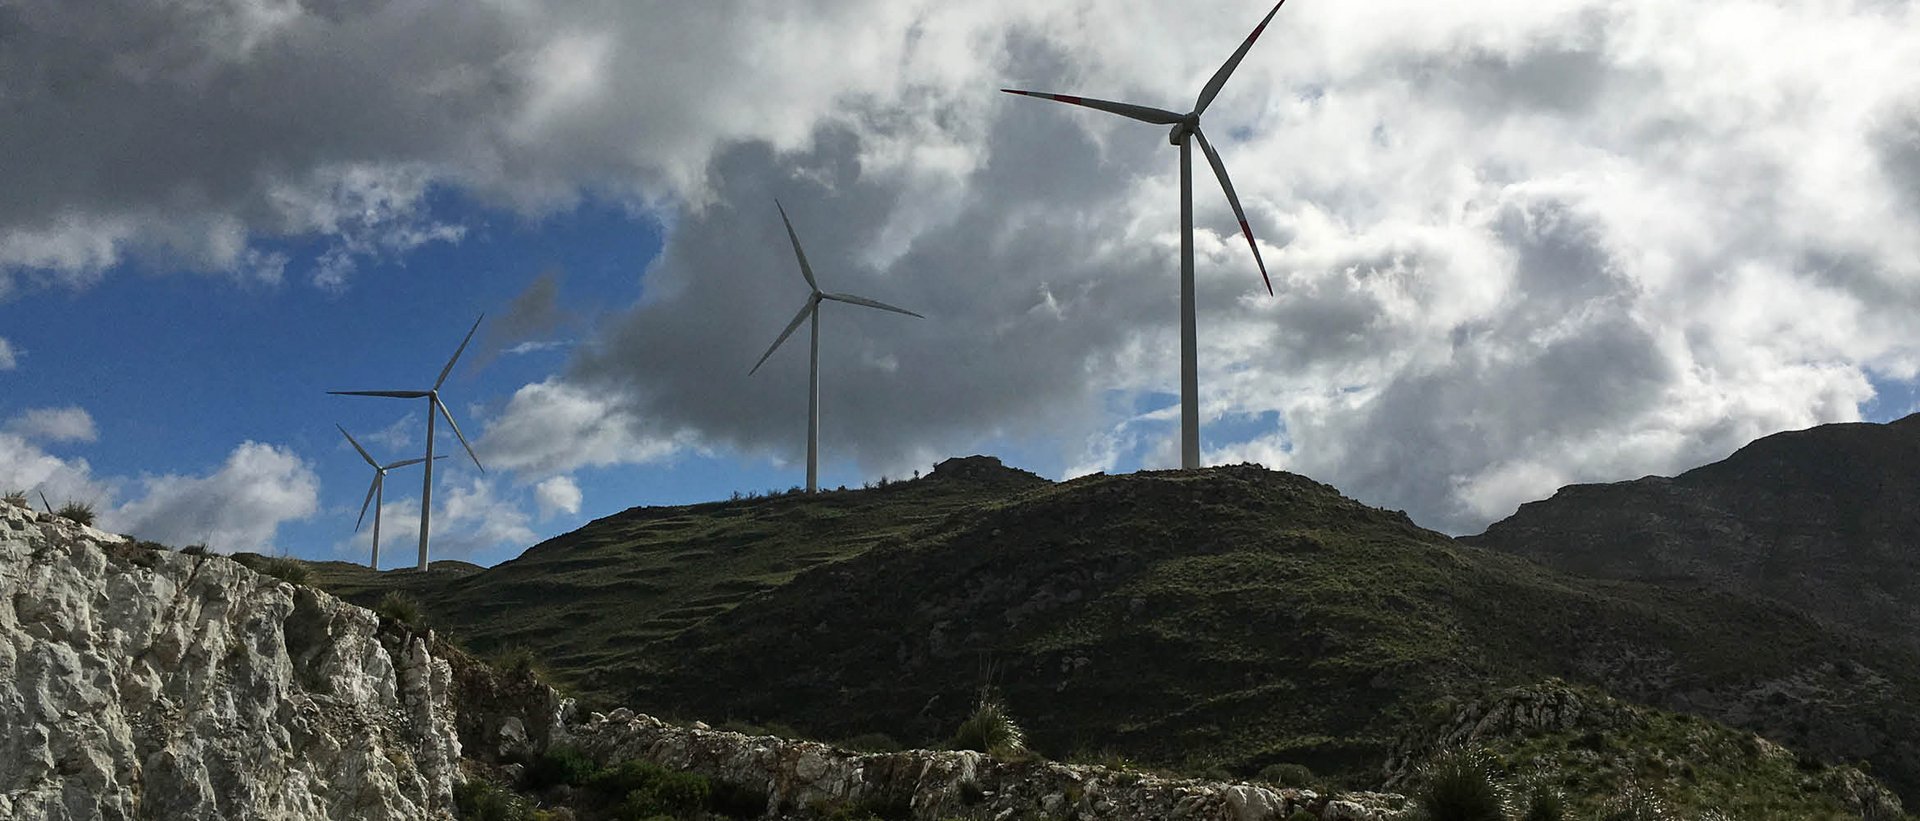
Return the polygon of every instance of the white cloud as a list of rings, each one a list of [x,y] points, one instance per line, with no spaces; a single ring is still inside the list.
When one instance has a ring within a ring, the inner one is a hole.
[[[664,254],[646,270],[643,299],[579,345],[565,374],[521,388],[483,438],[489,461],[535,477],[592,465],[652,463],[694,446],[798,459],[806,375],[797,347],[743,375],[804,295],[770,201],[785,199],[825,285],[921,310],[926,322],[832,306],[822,317],[823,441],[829,460],[912,464],[983,441],[1056,442],[1053,468],[1077,470],[1170,459],[1169,424],[1134,405],[1176,389],[1176,156],[1161,131],[1093,112],[995,93],[1015,84],[1181,107],[1246,33],[1264,2],[809,0],[800,3],[395,5],[245,11],[253,5],[43,4],[18,15],[22,48],[0,50],[0,77],[93,77],[78,86],[29,79],[0,155],[31,158],[0,195],[0,297],[18,283],[90,283],[128,255],[259,281],[283,266],[248,256],[261,236],[322,237],[321,285],[344,287],[357,260],[462,237],[427,208],[436,187],[536,215],[602,196],[671,226]],[[1858,0],[1796,5],[1754,0],[1478,0],[1437,15],[1415,0],[1361,0],[1284,8],[1207,118],[1274,273],[1278,297],[1267,298],[1202,163],[1196,209],[1203,408],[1209,421],[1279,418],[1279,425],[1207,444],[1209,455],[1281,463],[1447,530],[1470,530],[1559,482],[1626,478],[1714,459],[1755,434],[1857,416],[1875,375],[1920,371],[1920,231],[1920,5]],[[148,129],[76,128],[50,111]]]
[[[516,392],[501,415],[490,423],[478,446],[488,464],[533,475],[566,473],[581,467],[652,463],[666,459],[685,445],[684,440],[668,435],[651,433],[627,411],[589,388],[556,381],[526,385]]]
[[[36,444],[15,433],[0,431],[0,492],[27,491],[30,502],[39,507],[41,493],[56,508],[72,500],[102,508],[110,502],[114,494],[113,483],[95,478],[86,459],[65,459],[48,454]]]
[[[496,481],[451,470],[443,477],[437,472],[429,546],[432,560],[467,558],[505,545],[516,553],[533,544],[538,537],[530,527],[530,517],[521,507],[522,502],[509,496]],[[419,535],[420,504],[417,496],[396,498],[390,494],[382,507],[382,567],[411,566],[415,560]],[[364,527],[347,543],[336,546],[336,552],[364,558],[370,549],[371,529]]]
[[[579,512],[583,498],[582,491],[570,476],[556,476],[539,482],[535,487],[534,494],[542,519],[547,519],[559,513],[575,514]]]
[[[280,524],[310,517],[317,511],[319,480],[309,465],[292,451],[269,444],[246,442],[236,448],[218,470],[204,476],[161,475],[141,478],[142,497],[101,514],[102,524],[108,529],[172,545],[200,543],[220,551],[271,551]]]
[[[17,368],[19,359],[25,352],[16,348],[5,337],[0,337],[0,371],[9,371]]]
[[[28,409],[10,420],[5,425],[7,430],[28,440],[46,443],[73,442],[92,442],[97,440],[97,431],[91,415],[83,408],[73,407]]]

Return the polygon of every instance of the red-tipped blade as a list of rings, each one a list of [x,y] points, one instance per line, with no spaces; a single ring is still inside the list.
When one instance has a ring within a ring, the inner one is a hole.
[[[1195,115],[1203,113],[1217,95],[1254,43],[1286,0],[1280,0],[1246,39],[1240,47],[1216,73],[1203,89],[1195,104]]]
[[[1067,95],[1008,89],[1001,89],[1006,93],[1043,99],[1091,108],[1149,123],[1163,125],[1169,125],[1180,122],[1184,119],[1184,115],[1160,109],[1111,101]]]
[[[1195,129],[1194,134],[1216,175],[1241,227],[1243,233],[1252,251],[1269,294],[1273,296],[1273,288],[1258,247],[1254,239],[1250,226],[1223,164],[1218,154],[1199,129]]]

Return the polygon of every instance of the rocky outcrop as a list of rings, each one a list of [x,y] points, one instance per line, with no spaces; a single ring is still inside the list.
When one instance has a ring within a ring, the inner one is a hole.
[[[851,809],[891,818],[938,819],[958,817],[993,819],[1064,817],[1108,819],[1218,819],[1222,821],[1277,821],[1304,811],[1313,818],[1355,821],[1390,821],[1407,817],[1406,800],[1397,794],[1359,793],[1328,797],[1309,791],[1260,784],[1174,779],[1098,766],[1078,766],[1038,760],[1002,761],[970,751],[917,751],[864,754],[820,744],[674,725],[623,709],[609,715],[591,714],[584,723],[567,727],[556,741],[573,745],[599,761],[641,759],[766,795],[768,818],[818,818]]]
[[[377,616],[317,591],[255,573],[224,557],[175,553],[0,501],[0,819],[171,819],[184,818],[387,819],[448,818],[458,759],[448,665],[428,651],[430,638],[383,628]]]

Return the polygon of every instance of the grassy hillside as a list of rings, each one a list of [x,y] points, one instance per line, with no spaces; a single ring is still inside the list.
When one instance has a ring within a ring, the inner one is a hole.
[[[1250,775],[1274,763],[1296,763],[1355,785],[1375,785],[1398,738],[1467,694],[1556,675],[1648,703],[1686,709],[1758,729],[1831,758],[1872,760],[1876,773],[1912,794],[1920,784],[1920,685],[1914,657],[1836,633],[1788,610],[1726,593],[1575,579],[1506,554],[1465,546],[1305,478],[1251,467],[1084,478],[1058,485],[982,463],[948,463],[930,479],[864,491],[628,511],[536,547],[519,559],[480,573],[376,574],[339,565],[321,569],[317,582],[369,604],[389,588],[413,589],[437,622],[482,654],[515,643],[534,649],[562,685],[590,701],[713,721],[780,722],[824,738],[883,732],[909,745],[941,741],[965,715],[987,671],[1042,752],[1058,758],[1120,754],[1149,765]]]

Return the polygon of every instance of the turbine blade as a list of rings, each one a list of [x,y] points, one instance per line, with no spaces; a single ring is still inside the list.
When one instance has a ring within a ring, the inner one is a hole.
[[[473,450],[461,432],[446,406],[444,402],[435,402],[435,404],[476,466],[485,474],[485,468],[479,461]]]
[[[438,390],[442,385],[473,336],[484,317],[482,313],[472,327],[455,353],[440,373],[434,384],[434,390]]]
[[[890,311],[920,318],[926,318],[920,314],[876,301],[848,294],[823,293],[822,298]]]
[[[368,396],[410,399],[426,397],[429,393],[425,391],[329,391],[329,395]]]
[[[776,199],[776,206],[779,211],[800,265],[801,271],[811,290],[816,294],[820,292],[813,272],[801,246],[796,233],[783,207]]]
[[[1273,294],[1273,288],[1258,247],[1251,232],[1250,226],[1235,192],[1223,163],[1215,150],[1204,136],[1203,132],[1196,128],[1194,134],[1214,171],[1234,212],[1244,236],[1250,247],[1270,296]]]
[[[378,469],[379,465],[361,445],[340,425],[336,422],[336,427],[340,430],[354,448],[363,458],[369,465]]]
[[[1194,112],[1196,116],[1204,112],[1214,99],[1263,31],[1286,0],[1280,0],[1246,39],[1239,48],[1215,74],[1206,85],[1197,99]]]
[[[1039,98],[1096,109],[1152,124],[1169,125],[1180,122],[1184,119],[1183,115],[1161,109],[1124,103],[1067,95],[1009,89],[1001,89],[1006,93]]]
[[[373,499],[376,492],[381,486],[383,479],[382,475],[376,472],[374,479],[370,485],[359,516],[356,522],[355,532],[357,532],[364,521],[366,512]]]
[[[816,307],[818,303],[818,298],[810,298],[800,311],[759,360],[755,364],[749,373],[751,375],[785,342]]]
[[[391,470],[412,465],[421,463],[425,461],[424,457],[398,461],[384,466],[381,470]],[[435,456],[436,460],[446,458],[443,456]]]

